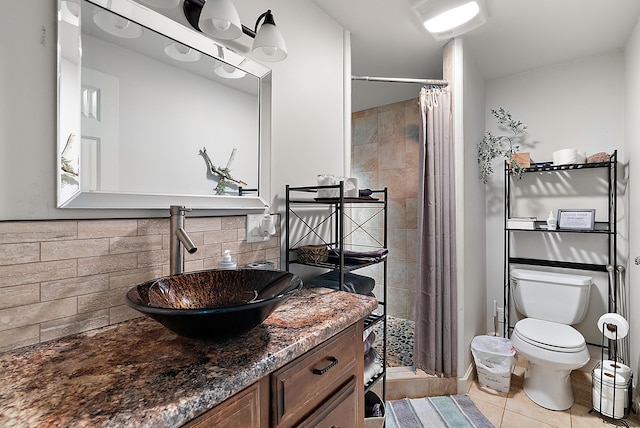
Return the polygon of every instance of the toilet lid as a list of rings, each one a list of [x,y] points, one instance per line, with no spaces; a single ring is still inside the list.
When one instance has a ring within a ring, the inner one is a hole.
[[[581,350],[585,347],[585,339],[580,333],[571,326],[548,321],[526,318],[516,323],[514,331],[521,339],[534,345],[546,349],[563,352],[577,352]]]

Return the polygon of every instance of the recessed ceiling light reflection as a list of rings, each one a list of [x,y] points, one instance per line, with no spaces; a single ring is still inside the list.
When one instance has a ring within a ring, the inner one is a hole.
[[[200,60],[202,55],[200,52],[193,49],[180,43],[175,42],[170,44],[165,47],[165,53],[170,57],[176,60],[186,62],[192,62]]]
[[[224,63],[214,69],[215,73],[220,76],[224,78],[231,79],[238,79],[244,77],[247,73],[229,64]]]
[[[93,19],[97,26],[106,32],[112,35],[123,38],[139,38],[143,33],[143,27],[122,17],[105,10],[100,10],[95,13]]]

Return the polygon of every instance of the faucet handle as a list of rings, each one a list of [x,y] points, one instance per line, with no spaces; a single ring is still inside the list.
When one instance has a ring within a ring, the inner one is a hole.
[[[172,215],[181,214],[183,213],[192,211],[192,208],[186,208],[185,206],[175,205],[171,205],[170,208],[170,214]]]

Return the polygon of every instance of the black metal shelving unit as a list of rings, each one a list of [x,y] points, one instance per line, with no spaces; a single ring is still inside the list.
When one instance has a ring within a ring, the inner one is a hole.
[[[377,261],[358,263],[345,263],[344,251],[350,249],[362,251],[374,249],[388,248],[387,225],[387,216],[388,199],[387,188],[372,191],[371,198],[359,198],[345,197],[344,181],[336,185],[295,187],[286,185],[285,237],[285,265],[288,272],[293,265],[300,265],[338,272],[340,290],[344,290],[344,274],[373,265],[382,264],[383,270],[382,299],[378,296],[378,309],[366,317],[364,321],[365,330],[381,323],[383,333],[382,372],[371,380],[365,387],[365,393],[382,380],[382,401],[386,400],[386,370],[387,348],[386,343],[387,327],[386,310],[387,294],[387,257]],[[337,251],[337,258],[325,262],[311,263],[298,260],[296,256],[296,247],[307,242],[324,245]],[[382,231],[382,238],[370,233],[368,229],[381,215]],[[367,242],[355,242],[357,230],[367,237]],[[327,198],[318,196],[321,191],[329,191],[335,193],[336,197]],[[354,210],[367,210],[367,214],[362,218],[354,216]]]
[[[510,310],[511,303],[509,270],[512,264],[551,267],[598,272],[608,272],[607,266],[617,266],[617,179],[617,150],[609,155],[609,161],[595,163],[556,165],[548,163],[523,169],[523,174],[550,172],[568,172],[598,169],[606,169],[608,192],[606,196],[608,200],[608,209],[606,221],[596,221],[593,230],[565,230],[561,229],[549,230],[541,227],[547,223],[543,221],[536,221],[534,229],[530,230],[506,228],[507,221],[510,217],[513,199],[512,188],[515,179],[511,173],[508,163],[505,162],[504,171],[505,186],[504,191],[504,294],[503,305],[504,309],[503,326],[503,334],[509,338],[514,327],[511,323]],[[607,264],[597,264],[517,257],[512,256],[512,244],[516,233],[588,234],[599,235],[605,237],[607,248]],[[617,277],[609,275],[608,300],[608,312],[617,312]],[[587,343],[601,348],[601,344]],[[607,347],[611,350],[611,342]]]

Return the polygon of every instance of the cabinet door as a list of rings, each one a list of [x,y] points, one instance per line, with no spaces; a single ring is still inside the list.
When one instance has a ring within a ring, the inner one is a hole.
[[[269,408],[268,399],[268,376],[257,382],[208,411],[184,425],[187,428],[209,428],[213,427],[220,428],[263,428],[268,426],[268,414]]]
[[[272,374],[272,414],[273,426],[281,428],[297,427],[300,420],[304,418],[322,406],[346,383],[353,377],[360,380],[359,392],[363,396],[362,368],[363,364],[362,321],[347,329],[333,338],[286,365]],[[357,415],[362,409],[362,405],[355,409]],[[354,427],[359,425],[350,425]]]
[[[356,378],[352,377],[350,381],[337,392],[316,411],[299,425],[300,428],[350,428],[359,426],[358,415],[358,391]]]

